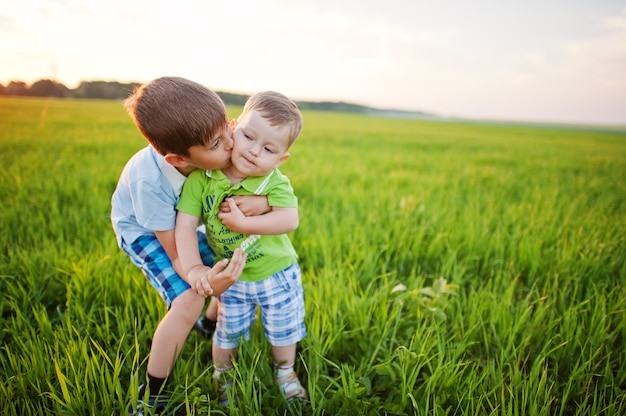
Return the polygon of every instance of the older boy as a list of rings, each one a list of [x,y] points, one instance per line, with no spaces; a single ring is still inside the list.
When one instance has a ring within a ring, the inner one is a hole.
[[[246,254],[239,250],[233,252],[231,262],[224,258],[212,268],[207,268],[205,274],[185,279],[181,269],[174,237],[176,206],[182,186],[187,176],[196,169],[224,168],[229,166],[232,147],[232,132],[229,127],[225,106],[217,94],[197,83],[182,78],[164,77],[155,80],[137,89],[124,103],[136,126],[150,144],[135,154],[125,166],[112,199],[111,220],[119,245],[142,271],[167,304],[168,311],[158,325],[153,337],[147,367],[147,384],[140,385],[138,406],[130,408],[130,413],[141,415],[149,408],[155,407],[162,411],[167,399],[159,394],[189,333],[204,309],[206,296],[221,293],[237,280],[245,264]],[[249,215],[262,213],[268,209],[266,200],[239,200]],[[201,248],[204,262],[211,264],[214,256],[205,243]],[[200,241],[206,241],[204,234],[200,232],[196,237]]]
[[[178,207],[176,227],[176,239],[182,267],[190,276],[205,273],[207,268],[202,264],[194,231],[201,217],[206,226],[208,242],[218,258],[225,258],[242,248],[248,253],[247,263],[240,279],[219,296],[219,318],[213,341],[214,378],[222,381],[220,400],[224,406],[228,404],[227,392],[230,382],[227,371],[231,369],[240,339],[249,339],[251,326],[255,319],[256,307],[260,306],[266,337],[272,346],[272,353],[277,369],[276,380],[288,401],[294,398],[307,400],[307,393],[293,370],[296,354],[296,343],[305,337],[303,288],[296,253],[286,233],[298,227],[297,199],[287,178],[276,168],[289,158],[288,149],[298,136],[302,127],[302,117],[295,103],[283,95],[275,92],[262,92],[249,98],[240,117],[232,122],[234,145],[231,157],[232,165],[218,170],[197,171],[192,173],[185,184]],[[231,195],[266,195],[271,209],[269,213],[255,217],[246,217],[231,199]],[[231,211],[220,213],[219,204],[224,198],[228,198]]]

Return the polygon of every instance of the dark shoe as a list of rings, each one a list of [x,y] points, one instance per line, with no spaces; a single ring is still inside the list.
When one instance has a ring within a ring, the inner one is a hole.
[[[217,322],[212,320],[205,317],[200,317],[195,323],[193,328],[203,335],[207,339],[211,339],[215,331]]]
[[[167,404],[167,397],[162,395],[149,396],[148,398],[142,397],[145,395],[141,394],[145,391],[144,385],[139,386],[139,392],[140,392],[136,408],[133,408],[132,403],[128,410],[128,416],[136,416],[155,415],[159,414],[163,412]]]

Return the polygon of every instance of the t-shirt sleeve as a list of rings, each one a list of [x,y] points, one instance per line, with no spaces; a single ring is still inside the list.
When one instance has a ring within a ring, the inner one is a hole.
[[[267,196],[269,205],[271,206],[285,208],[298,208],[298,201],[293,189],[288,178],[281,174],[280,179],[271,189]]]
[[[163,194],[158,185],[147,180],[142,179],[131,183],[129,188],[130,196],[137,223],[141,226],[149,230],[162,231],[174,229],[175,225],[175,206],[176,202],[173,198]]]
[[[189,175],[184,184],[179,201],[176,208],[180,211],[193,216],[200,217],[202,213],[203,180],[204,170],[196,170]]]

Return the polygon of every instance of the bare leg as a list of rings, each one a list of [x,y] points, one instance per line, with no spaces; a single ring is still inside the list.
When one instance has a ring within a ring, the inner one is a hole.
[[[272,346],[272,354],[275,362],[277,366],[282,367],[293,367],[295,362],[296,350],[296,343],[291,345],[279,347],[277,346]]]
[[[224,349],[217,347],[213,342],[212,351],[212,357],[214,365],[216,369],[223,370],[228,369],[232,367],[232,359],[236,358],[237,354],[237,349]]]
[[[237,349],[224,349],[217,347],[213,342],[212,351],[212,357],[215,368],[213,379],[217,381],[220,386],[218,389],[219,395],[219,400],[222,406],[228,406],[230,400],[237,400],[232,390],[233,376],[231,370],[233,366],[232,361],[237,355]]]
[[[218,307],[219,302],[217,298],[212,296],[208,307],[205,314],[206,318],[207,318],[215,322],[217,321]]]
[[[189,289],[175,299],[172,303],[169,310],[159,324],[154,334],[153,340],[147,367],[147,371],[152,377],[165,378],[169,375],[180,352],[195,322],[202,311],[206,299]]]

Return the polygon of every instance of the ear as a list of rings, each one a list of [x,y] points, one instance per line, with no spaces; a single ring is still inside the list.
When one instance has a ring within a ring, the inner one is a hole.
[[[186,158],[180,155],[173,153],[169,153],[164,156],[166,162],[173,166],[177,168],[184,168],[188,166],[188,162]]]
[[[277,167],[281,165],[283,163],[290,157],[290,153],[286,152],[285,152],[281,158],[279,160],[277,164]]]
[[[236,129],[237,122],[236,118],[234,118],[230,121],[229,126],[234,133],[235,127]]]

